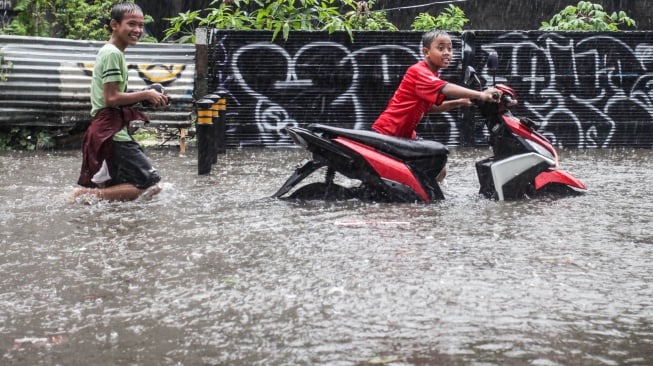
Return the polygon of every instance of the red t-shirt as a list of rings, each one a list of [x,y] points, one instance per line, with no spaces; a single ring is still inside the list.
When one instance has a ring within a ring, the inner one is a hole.
[[[446,96],[440,92],[447,82],[439,78],[439,73],[431,70],[425,61],[421,61],[409,67],[400,84],[386,108],[374,123],[372,129],[382,134],[407,138],[416,138],[415,130],[417,125],[434,104],[440,105]]]

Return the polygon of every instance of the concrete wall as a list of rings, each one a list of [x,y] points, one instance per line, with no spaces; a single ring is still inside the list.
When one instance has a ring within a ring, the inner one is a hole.
[[[227,94],[228,145],[233,146],[282,146],[290,144],[282,129],[289,125],[303,125],[316,122],[352,128],[367,129],[384,108],[408,66],[421,59],[419,51],[420,32],[355,32],[353,43],[346,33],[294,32],[288,41],[278,40],[272,43],[270,32],[198,30],[196,95],[217,91]],[[585,32],[547,33],[536,31],[476,31],[474,46],[476,55],[473,64],[487,79],[492,79],[485,66],[488,51],[497,51],[501,60],[495,81],[508,84],[516,89],[522,106],[515,113],[541,122],[543,132],[559,146],[577,148],[628,146],[653,148],[653,32],[589,33]],[[451,145],[485,144],[481,116],[461,110],[427,117],[419,126],[419,135]],[[461,34],[451,33],[457,51],[453,64],[441,74],[451,82],[460,82]]]
[[[34,37],[4,36],[0,35],[0,52],[12,66],[7,82],[0,82],[0,127],[9,126],[37,126],[60,127],[65,130],[77,127],[82,127],[90,121],[90,87],[92,70],[97,51],[106,42],[80,41]],[[158,82],[164,85],[172,100],[171,108],[167,110],[145,111],[153,122],[161,125],[182,123],[189,124],[193,108],[193,96],[195,69],[195,45],[159,44],[142,43],[126,49],[126,57],[129,69],[129,89],[140,89],[154,82]]]

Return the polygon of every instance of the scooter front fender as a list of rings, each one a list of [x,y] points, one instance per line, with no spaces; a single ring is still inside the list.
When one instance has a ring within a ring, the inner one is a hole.
[[[555,169],[557,170],[548,170],[541,173],[535,177],[535,189],[539,190],[549,184],[559,184],[566,185],[573,188],[584,191],[587,190],[586,186],[578,179],[573,176],[569,173],[565,171]]]

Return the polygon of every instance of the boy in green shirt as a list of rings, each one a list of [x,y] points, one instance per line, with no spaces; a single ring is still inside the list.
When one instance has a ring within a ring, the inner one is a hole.
[[[84,195],[92,195],[103,200],[133,200],[146,193],[149,197],[160,192],[159,184],[160,176],[145,155],[140,145],[133,140],[128,131],[130,121],[136,120],[149,121],[143,114],[129,106],[145,100],[155,107],[167,106],[168,101],[165,95],[154,89],[126,93],[128,72],[124,52],[127,46],[136,44],[142,35],[144,27],[144,17],[141,8],[134,3],[122,2],[113,6],[109,26],[112,32],[110,40],[98,52],[94,68],[91,90],[92,120],[83,140],[83,162],[78,183],[85,188],[76,188],[73,193],[74,198]]]

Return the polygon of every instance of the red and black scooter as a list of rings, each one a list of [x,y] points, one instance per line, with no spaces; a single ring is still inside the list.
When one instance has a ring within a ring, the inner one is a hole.
[[[317,124],[312,124],[306,128],[290,127],[285,130],[296,144],[305,148],[312,153],[312,159],[303,162],[273,196],[279,198],[337,200],[348,199],[356,199],[380,202],[420,202],[427,203],[445,198],[435,178],[446,165],[448,150],[443,144],[433,141],[404,139],[384,135],[371,131],[346,129]],[[293,187],[319,169],[326,167],[323,180],[307,184],[293,191]],[[347,187],[337,184],[334,180],[336,173],[361,182],[356,187]]]
[[[357,199],[381,202],[419,202],[428,203],[445,198],[435,178],[446,165],[448,154],[446,146],[434,141],[405,139],[386,136],[372,131],[346,129],[317,124],[313,124],[306,128],[290,127],[286,129],[292,140],[312,153],[312,159],[303,162],[273,196],[279,198],[312,199]],[[510,110],[518,105],[514,90],[506,85],[495,85],[503,93],[498,103],[475,101],[481,113],[485,117],[493,156],[475,163],[480,185],[480,193],[489,198],[503,200],[533,197],[544,194],[551,195],[565,195],[583,193],[586,189],[585,185],[568,173],[558,169],[558,155],[550,141],[536,130],[536,124],[528,119],[515,117]],[[468,86],[475,83],[482,89],[483,85],[472,66],[466,66],[464,79]],[[347,187],[335,183],[336,172],[361,182],[357,187]],[[324,179],[295,188],[303,180],[325,166]],[[488,61],[488,68],[494,70],[498,61],[496,54],[491,54]]]
[[[586,186],[579,180],[564,170],[558,169],[559,159],[555,148],[547,138],[537,131],[538,125],[530,119],[516,117],[510,110],[519,106],[515,91],[507,85],[493,83],[502,93],[499,103],[476,101],[475,102],[484,118],[488,133],[488,142],[492,149],[494,155],[475,164],[480,186],[480,193],[489,198],[503,200],[538,197],[542,195],[559,196],[580,194],[586,192]],[[473,67],[467,66],[465,70],[465,82],[468,86],[475,84],[481,88],[482,84]],[[499,61],[496,53],[489,53],[487,67],[493,73]]]

